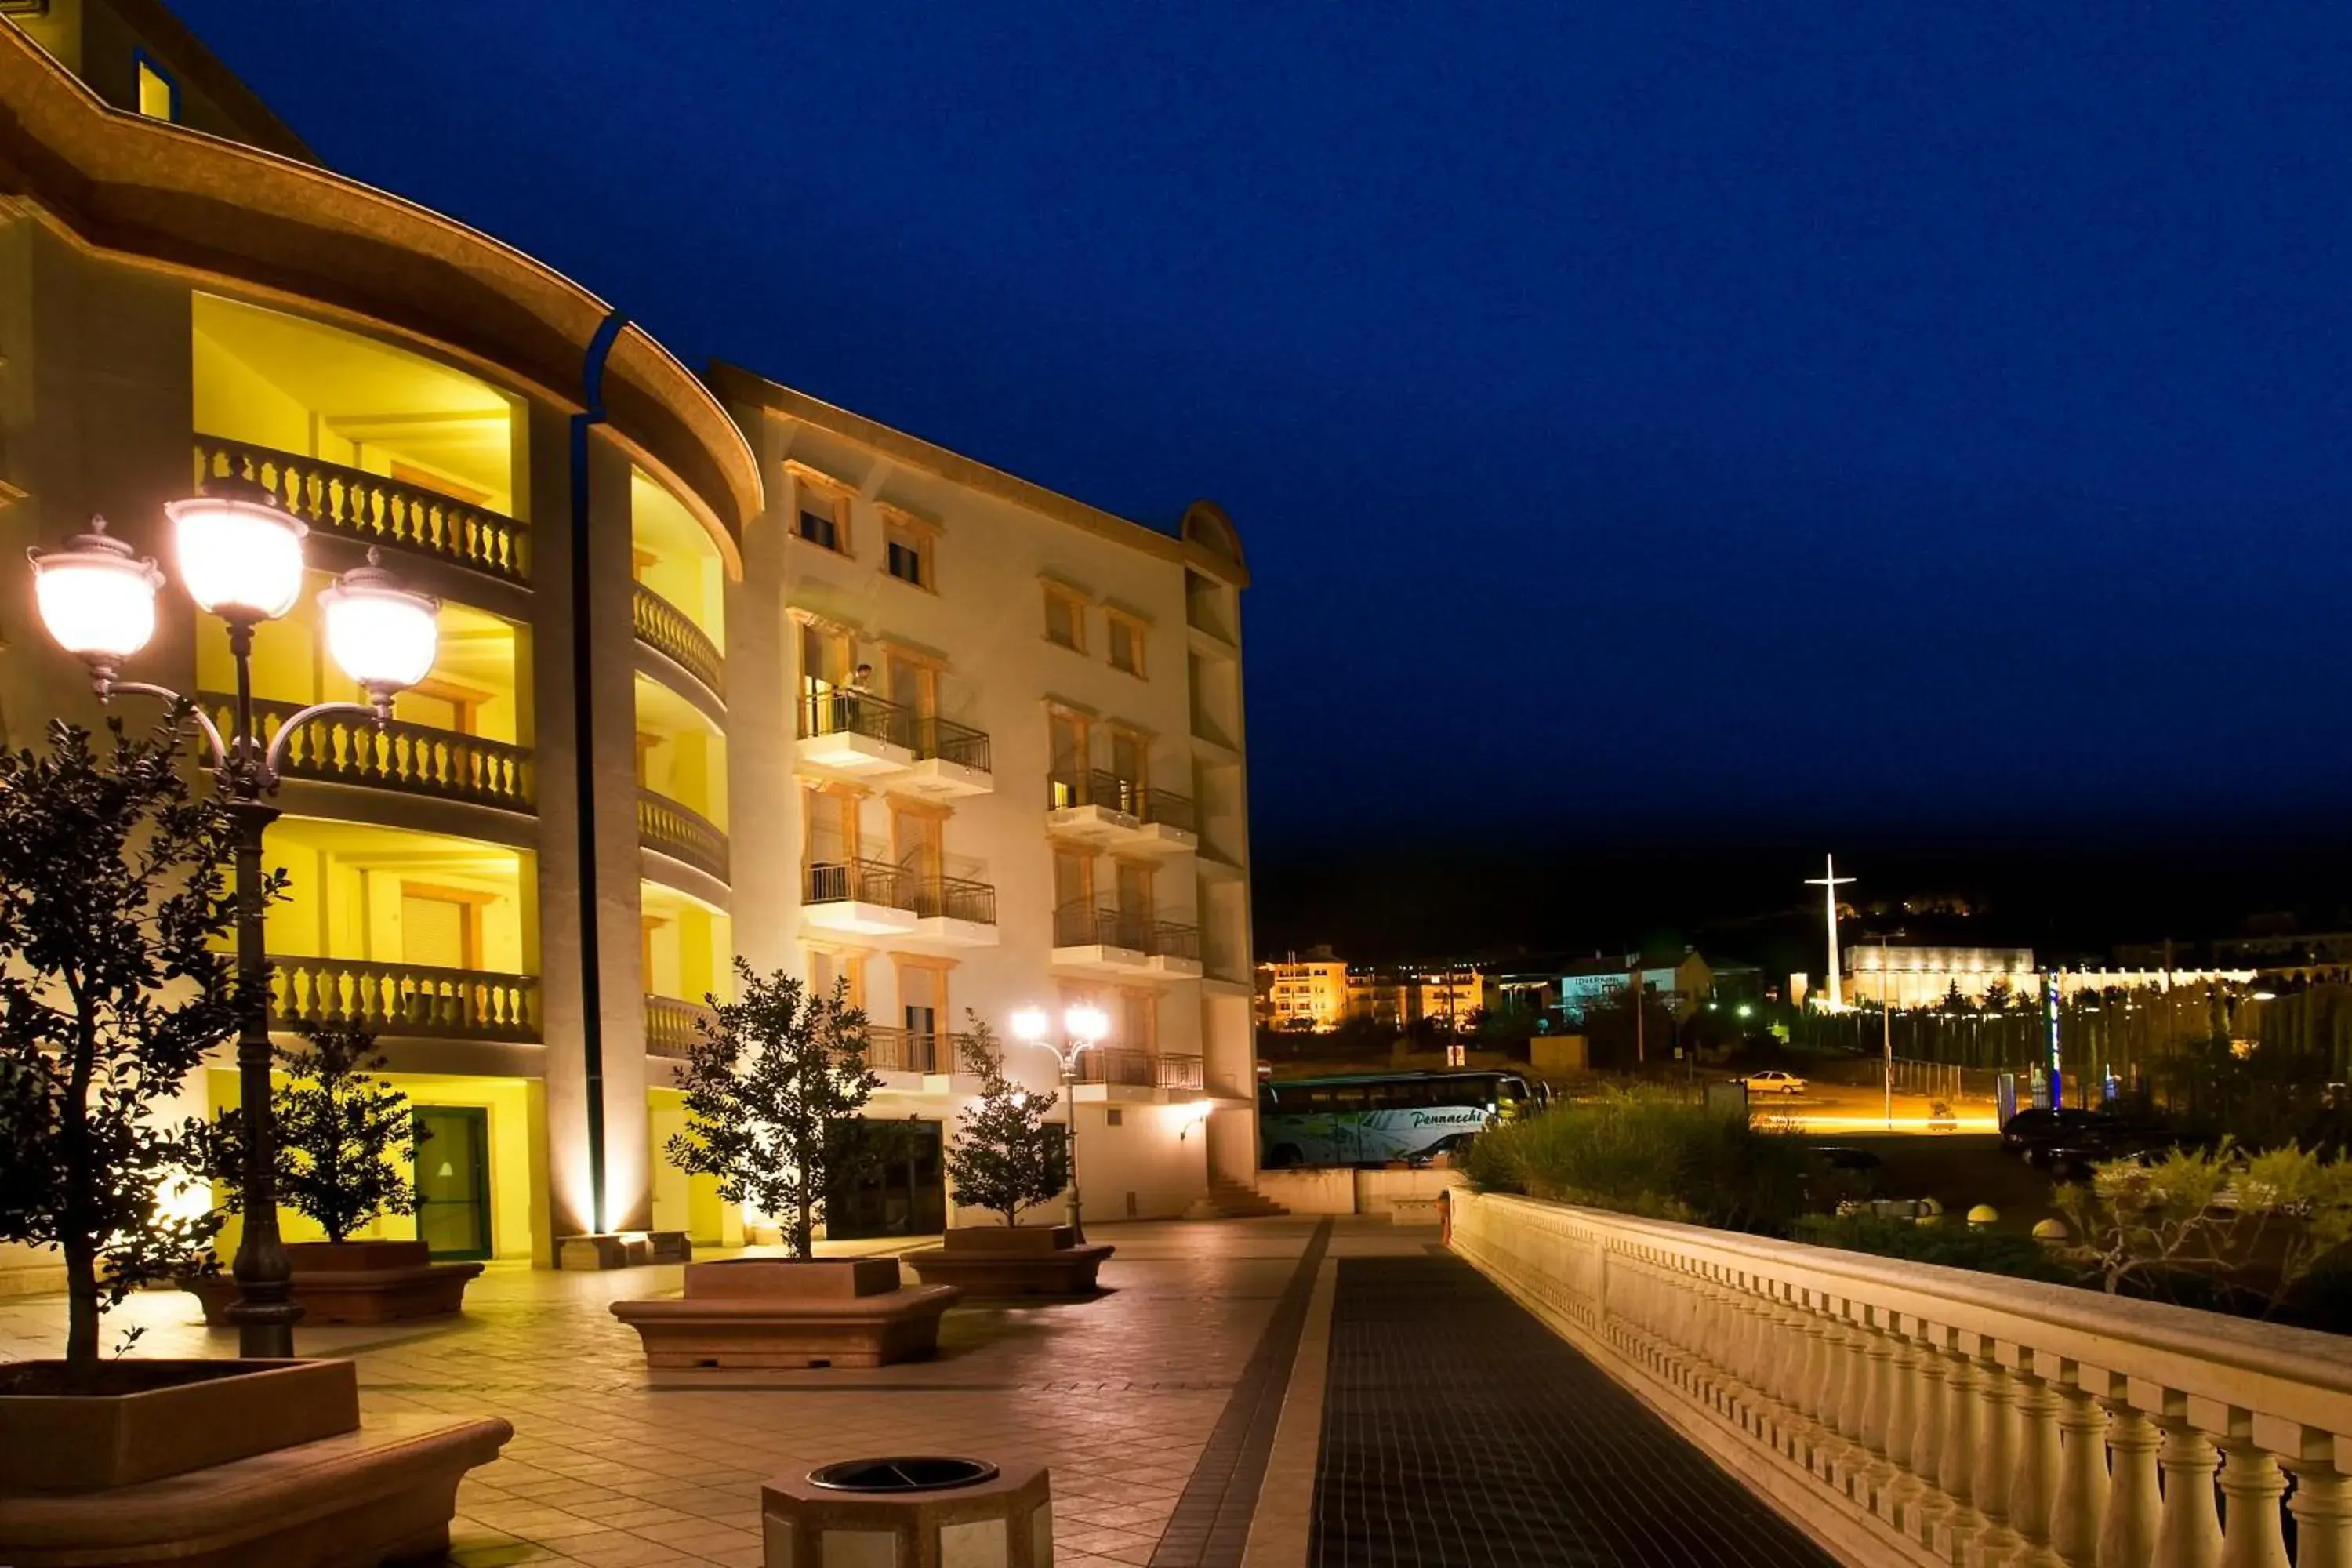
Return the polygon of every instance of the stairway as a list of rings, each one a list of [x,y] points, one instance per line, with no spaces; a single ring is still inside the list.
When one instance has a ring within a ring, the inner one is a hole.
[[[1212,1173],[1208,1195],[1191,1204],[1181,1217],[1190,1220],[1285,1216],[1291,1212],[1286,1206],[1267,1199],[1254,1189]]]

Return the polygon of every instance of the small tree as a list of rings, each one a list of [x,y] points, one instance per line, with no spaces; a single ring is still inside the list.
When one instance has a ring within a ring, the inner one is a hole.
[[[176,1213],[163,1198],[207,1167],[203,1122],[163,1123],[157,1114],[211,1049],[234,1037],[242,1015],[228,939],[236,912],[225,874],[234,857],[234,821],[217,799],[193,795],[181,772],[184,717],[179,713],[152,739],[129,739],[117,721],[102,751],[86,730],[54,722],[47,753],[0,753],[0,1239],[60,1248],[68,1291],[68,1378],[75,1389],[94,1389],[100,1377],[100,1316],[144,1282],[199,1268],[221,1216]]]
[[[1062,1190],[1062,1127],[1045,1120],[1060,1100],[1055,1091],[1030,1091],[1007,1078],[995,1043],[986,1023],[970,1012],[971,1028],[956,1041],[963,1068],[980,1079],[980,1098],[959,1111],[959,1136],[945,1156],[951,1193],[958,1204],[988,1209],[1000,1215],[1008,1227],[1016,1226],[1021,1209],[1047,1201]]]
[[[680,1171],[716,1177],[720,1197],[790,1220],[790,1244],[798,1258],[812,1258],[814,1225],[830,1181],[852,1173],[842,1162],[857,1159],[860,1141],[844,1136],[882,1081],[866,1065],[866,1018],[848,1002],[845,983],[828,997],[810,997],[801,982],[783,973],[759,975],[740,957],[734,962],[742,996],[730,1004],[706,997],[717,1018],[704,1023],[679,1074],[690,1130],[669,1140],[664,1154]]]
[[[404,1094],[370,1074],[387,1062],[374,1052],[375,1035],[362,1026],[303,1024],[295,1029],[306,1047],[277,1051],[277,1059],[291,1080],[274,1091],[272,1103],[278,1143],[275,1184],[278,1200],[320,1226],[331,1242],[341,1243],[383,1214],[415,1215],[421,1201],[403,1169],[414,1163],[416,1145],[429,1137]],[[228,1186],[230,1212],[241,1206],[234,1182],[241,1165],[241,1118],[232,1110],[223,1115],[216,1130],[214,1170]]]

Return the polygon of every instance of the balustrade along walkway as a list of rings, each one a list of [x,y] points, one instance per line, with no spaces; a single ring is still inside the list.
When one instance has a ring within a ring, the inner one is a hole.
[[[1832,1560],[1596,1366],[1461,1259],[1430,1257],[1342,1258],[1337,1269],[1310,1558],[1314,1568],[1655,1565],[1659,1568],[1815,1568]]]

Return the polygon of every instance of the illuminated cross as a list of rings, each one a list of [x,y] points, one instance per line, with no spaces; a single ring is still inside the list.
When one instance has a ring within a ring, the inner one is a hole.
[[[1833,1012],[1843,1008],[1838,940],[1838,900],[1835,889],[1838,886],[1852,883],[1853,877],[1840,878],[1835,875],[1833,855],[1825,856],[1825,875],[1822,879],[1807,879],[1808,885],[1824,886],[1827,942],[1827,1009]]]

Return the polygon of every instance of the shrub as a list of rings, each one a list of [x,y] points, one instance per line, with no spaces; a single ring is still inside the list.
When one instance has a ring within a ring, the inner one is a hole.
[[[2081,1283],[2082,1271],[2068,1268],[2036,1241],[2027,1237],[1994,1233],[1964,1226],[1918,1225],[1906,1220],[1860,1215],[1838,1216],[1809,1215],[1796,1222],[1794,1239],[1806,1243],[1906,1260],[2059,1283]]]
[[[1463,1158],[1466,1175],[1481,1190],[1513,1192],[1621,1212],[1736,1229],[1786,1234],[1806,1205],[1806,1182],[1814,1159],[1800,1140],[1786,1133],[1756,1128],[1742,1112],[1705,1107],[1654,1092],[1612,1090],[1588,1100],[1558,1103],[1544,1112],[1491,1129],[1474,1140]]]

